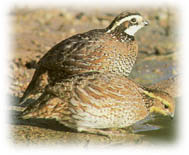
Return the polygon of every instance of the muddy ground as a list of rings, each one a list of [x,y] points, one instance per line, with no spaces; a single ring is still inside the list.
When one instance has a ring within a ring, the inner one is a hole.
[[[10,141],[15,144],[20,144],[31,145],[39,144],[55,145],[53,144],[67,145],[65,144],[87,147],[91,146],[94,144],[101,147],[112,146],[117,146],[129,144],[146,144],[154,145],[154,142],[146,138],[149,136],[144,133],[134,134],[127,134],[123,137],[114,137],[110,138],[102,136],[76,132],[66,128],[53,121],[48,121],[44,122],[33,120],[27,121],[21,120],[16,117],[19,112],[20,107],[18,105],[19,100],[30,81],[35,70],[34,67],[37,61],[53,46],[57,43],[75,34],[85,32],[92,29],[101,28],[105,28],[113,19],[117,15],[122,11],[129,10],[127,9],[116,9],[103,11],[95,9],[85,12],[78,9],[70,9],[62,7],[62,8],[43,9],[37,8],[15,8],[9,12],[9,16],[11,23],[11,43],[12,47],[10,52],[9,67],[10,68],[9,77],[11,81],[10,86],[10,90],[8,95],[10,99],[9,109],[10,121]],[[139,55],[135,66],[130,76],[129,77],[141,84],[147,86],[154,84],[156,84],[150,87],[159,87],[165,90],[175,97],[179,96],[177,92],[178,88],[175,84],[175,79],[177,79],[178,72],[177,67],[179,54],[178,50],[179,44],[177,39],[178,37],[178,29],[176,21],[177,12],[172,8],[163,7],[154,9],[145,8],[136,10],[146,17],[150,23],[150,26],[146,27],[138,32],[136,35],[139,45]],[[176,126],[168,123],[170,126],[167,132],[171,132],[169,136],[173,136],[172,129]],[[163,81],[171,77],[174,77],[174,80]],[[160,134],[156,130],[153,135]],[[167,138],[162,138],[165,142]]]

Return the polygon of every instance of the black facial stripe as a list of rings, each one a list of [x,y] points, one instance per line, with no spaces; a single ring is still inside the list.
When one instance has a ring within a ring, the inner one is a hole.
[[[141,13],[132,13],[128,12],[124,12],[122,13],[113,20],[111,24],[107,27],[107,30],[111,30],[116,24],[116,23],[125,18],[129,16],[136,15],[142,16],[139,14]],[[137,22],[137,24],[138,24],[138,23]],[[118,26],[119,26],[119,25],[118,24]],[[129,25],[128,24],[128,26],[129,26]]]
[[[133,24],[134,23],[129,22],[128,27],[136,25],[139,25],[139,23],[137,22]],[[123,24],[125,23],[121,24],[122,25],[125,25]],[[124,27],[125,27],[126,26],[124,26]]]
[[[138,25],[138,22],[134,23],[136,24],[132,24],[134,25]]]
[[[120,15],[120,18],[117,19],[120,20],[129,16],[133,15],[137,15],[141,16],[140,13],[135,13],[125,12]]]

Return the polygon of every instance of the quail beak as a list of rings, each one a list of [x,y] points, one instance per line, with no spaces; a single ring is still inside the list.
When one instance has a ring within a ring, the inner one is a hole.
[[[171,113],[170,116],[171,121],[174,117],[174,113]]]
[[[144,26],[148,26],[149,24],[149,22],[147,21],[142,22],[144,23]]]

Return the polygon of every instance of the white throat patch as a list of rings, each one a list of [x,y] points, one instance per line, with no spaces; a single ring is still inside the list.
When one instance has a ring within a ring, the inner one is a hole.
[[[124,32],[129,35],[134,36],[134,35],[137,31],[143,27],[142,25],[134,25],[130,27],[125,30]]]

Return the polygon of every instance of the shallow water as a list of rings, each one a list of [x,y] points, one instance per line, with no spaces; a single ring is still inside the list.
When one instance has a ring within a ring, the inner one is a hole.
[[[150,86],[148,85],[154,84],[163,80],[167,80],[169,78],[173,76],[175,76],[177,63],[173,61],[173,57],[165,56],[166,57],[161,56],[161,57],[158,56],[154,57],[154,56],[150,58],[150,55],[147,59],[147,57],[143,57],[138,58],[137,62],[130,76],[129,75],[130,78],[135,80],[136,82],[145,86]],[[145,135],[145,139],[153,143],[164,142],[172,142],[176,139],[177,135],[177,131],[178,111],[179,103],[178,98],[175,98],[176,108],[175,115],[174,119],[170,120],[172,119],[162,116],[158,116],[153,120],[149,121],[149,122],[137,127],[134,131],[137,134]]]
[[[144,59],[141,57],[139,58],[138,59],[129,77],[132,79],[143,85],[147,85],[154,84],[163,80],[166,80],[176,74],[177,67],[177,63],[171,59],[174,59],[171,57],[164,57],[160,56],[152,57],[148,56],[150,57],[145,57]],[[146,59],[148,60],[143,60]]]

